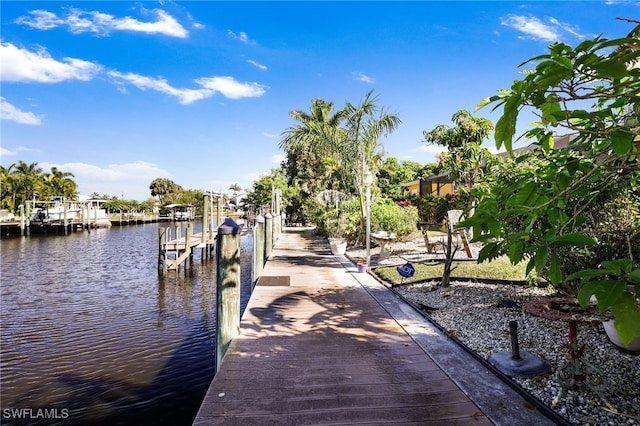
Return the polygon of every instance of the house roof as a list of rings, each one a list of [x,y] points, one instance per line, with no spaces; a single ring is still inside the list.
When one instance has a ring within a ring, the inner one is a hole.
[[[576,133],[557,136],[554,139],[554,149],[559,149],[566,148],[572,140],[576,138],[579,135]],[[518,156],[530,151],[538,147],[536,144],[530,144],[520,148],[513,149],[514,156]],[[432,175],[421,179],[428,182],[431,181],[436,181],[440,179],[448,179],[449,175],[449,171],[445,171],[437,175]],[[411,181],[400,185],[404,187],[414,185],[420,182],[419,180]],[[505,151],[497,154],[496,155],[504,158],[509,157],[509,153]]]
[[[413,180],[415,181],[405,182],[407,183],[403,183],[399,186],[406,187],[419,184],[420,182],[420,180]]]

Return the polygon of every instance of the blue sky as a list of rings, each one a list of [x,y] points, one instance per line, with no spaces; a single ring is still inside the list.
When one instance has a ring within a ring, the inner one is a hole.
[[[139,200],[149,198],[149,183],[156,178],[168,178],[188,189],[225,190],[235,182],[245,188],[284,159],[278,145],[282,132],[296,123],[289,117],[289,110],[309,110],[312,99],[319,97],[342,107],[347,101],[356,104],[373,88],[381,106],[399,115],[403,124],[382,142],[388,155],[424,163],[433,162],[438,148],[424,144],[422,132],[442,123],[451,124],[451,114],[461,109],[473,110],[478,102],[520,77],[518,64],[545,51],[551,42],[560,41],[573,45],[599,34],[610,39],[628,34],[634,26],[614,18],[639,19],[640,1],[488,2],[246,2],[12,1],[1,1],[0,77],[1,81],[1,163],[5,167],[20,160],[37,163],[47,171],[53,166],[74,174],[82,194],[98,193]],[[475,114],[496,121],[499,115],[486,109]],[[524,131],[529,123],[522,122],[519,130]]]

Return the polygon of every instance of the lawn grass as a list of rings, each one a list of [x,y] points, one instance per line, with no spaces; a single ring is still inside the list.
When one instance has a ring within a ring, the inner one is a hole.
[[[452,278],[472,278],[492,280],[527,281],[526,272],[526,261],[513,266],[507,258],[499,258],[489,262],[484,262],[479,264],[474,261],[454,261],[453,264]],[[402,280],[395,266],[389,267],[379,267],[374,270],[375,274],[384,281],[394,284],[407,283],[432,279],[436,280],[442,277],[444,266],[443,262],[436,263],[412,263],[415,269],[415,273],[413,277]]]

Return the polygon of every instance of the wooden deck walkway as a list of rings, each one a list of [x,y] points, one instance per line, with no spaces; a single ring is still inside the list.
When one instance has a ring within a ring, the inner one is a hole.
[[[493,424],[482,411],[427,354],[355,277],[354,269],[346,269],[339,257],[331,255],[325,242],[312,237],[308,231],[288,228],[278,241],[256,287],[242,319],[240,335],[233,340],[212,382],[193,425],[240,425],[373,424],[482,425]]]

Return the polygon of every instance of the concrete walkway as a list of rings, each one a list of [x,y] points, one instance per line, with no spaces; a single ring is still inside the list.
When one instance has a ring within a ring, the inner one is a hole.
[[[287,228],[278,240],[242,318],[240,335],[233,340],[206,395],[195,421],[194,425],[380,425],[395,424],[456,425],[538,425],[553,424],[501,381],[494,376],[369,274],[358,274],[355,267],[346,257],[332,255],[325,241],[313,236],[312,230],[307,228]]]

